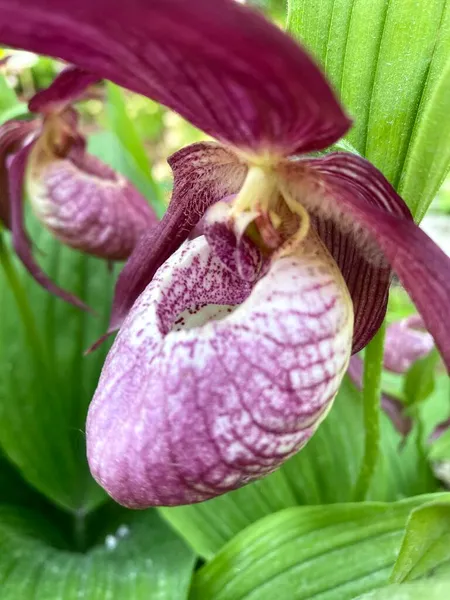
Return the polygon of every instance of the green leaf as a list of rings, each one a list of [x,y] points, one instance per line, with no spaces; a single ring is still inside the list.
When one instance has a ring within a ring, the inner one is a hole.
[[[57,530],[39,514],[0,507],[0,597],[4,600],[31,600],[35,598],[50,600],[75,600],[82,597],[91,600],[181,600],[186,599],[193,566],[194,557],[184,544],[161,520],[154,510],[140,514],[122,510],[122,520],[118,527],[114,526],[102,541],[84,554],[69,551],[64,539],[59,535]]]
[[[123,147],[135,163],[141,174],[146,180],[148,188],[151,189],[151,196],[148,197],[155,209],[159,209],[162,199],[161,200],[159,189],[153,178],[152,172],[148,155],[132,120],[129,116],[127,110],[123,91],[116,85],[107,81],[107,104],[106,106],[110,130],[115,134]]]
[[[367,495],[378,463],[380,451],[380,423],[381,401],[381,377],[383,369],[384,342],[385,336],[385,325],[384,322],[365,350],[362,397],[363,403],[363,420],[365,435],[364,453],[360,470],[355,486],[353,497],[354,501],[363,501]]]
[[[404,379],[404,383],[403,394],[407,405],[413,406],[427,399],[433,392],[435,388],[436,372],[436,367],[440,360],[439,354],[435,348],[425,357],[416,361],[408,370]]]
[[[291,508],[262,519],[235,537],[216,555],[212,561],[201,568],[194,577],[191,600],[271,600],[275,598],[288,598],[292,600],[309,600],[315,596],[323,600],[345,600],[387,584],[390,573],[400,547],[404,529],[410,511],[433,498],[433,496],[423,496],[392,504],[367,503]],[[435,496],[446,500],[450,495],[444,494]]]
[[[450,461],[450,429],[448,429],[433,442],[429,451],[429,456],[430,460],[437,461],[443,460]]]
[[[444,563],[450,561],[450,546],[449,542],[450,530],[450,502],[434,503],[415,509],[412,513],[408,521],[405,534],[398,557],[389,580],[393,583],[398,583],[419,578],[432,571]]]
[[[379,590],[359,597],[354,600],[425,600],[447,600],[450,596],[450,580],[428,580],[430,581],[401,585],[391,585]]]
[[[373,0],[322,0],[319,4],[314,0],[289,0],[288,31],[304,42],[322,66],[355,123],[347,138],[360,153],[377,166],[400,192],[418,221],[424,214],[450,167],[450,152],[448,142],[450,95],[448,91],[448,58],[450,50],[450,2],[443,0],[424,2]]]
[[[263,516],[297,504],[323,504],[350,501],[362,459],[364,438],[361,394],[345,379],[330,413],[306,447],[275,473],[264,479],[221,497],[196,505],[160,509],[164,516],[198,553],[206,558],[212,558],[221,547],[243,529]],[[436,485],[423,456],[419,454],[415,440],[411,435],[402,450],[399,449],[401,439],[386,416],[381,414],[381,454],[368,496],[373,500],[394,500],[407,496],[436,490]]]
[[[18,103],[10,107],[0,113],[0,125],[2,125],[6,122],[12,119],[22,118],[29,116],[28,106],[24,103]]]
[[[11,109],[18,104],[18,100],[14,90],[10,87],[4,75],[0,73],[0,118],[3,118],[3,112]]]
[[[85,456],[84,425],[88,405],[95,389],[108,345],[86,357],[82,353],[106,330],[115,278],[104,261],[92,258],[64,247],[47,233],[40,225],[32,221],[29,228],[41,266],[60,285],[76,293],[97,311],[97,317],[79,310],[54,297],[39,287],[13,257],[9,243],[0,243],[0,304],[2,308],[2,318],[0,322],[0,444],[10,460],[18,467],[25,479],[54,502],[67,509],[83,514],[104,500],[104,494],[90,476]]]

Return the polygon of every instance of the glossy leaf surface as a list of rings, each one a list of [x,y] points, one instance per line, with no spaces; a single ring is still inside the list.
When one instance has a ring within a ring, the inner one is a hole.
[[[69,551],[64,540],[49,522],[40,515],[30,511],[19,512],[13,508],[0,508],[0,593],[2,600],[30,599],[35,598],[50,600],[88,598],[92,600],[149,600],[185,600],[187,594],[194,558],[188,549],[151,510],[146,513],[122,515],[122,519],[109,524],[110,530],[95,546],[84,554]]]
[[[405,524],[411,509],[427,501],[430,495],[392,504],[373,503],[291,508],[261,520],[237,536],[218,553],[212,561],[200,569],[194,577],[191,599],[238,600],[264,600],[276,597],[304,600],[319,596],[323,600],[351,600],[355,596],[386,584],[400,545]]]

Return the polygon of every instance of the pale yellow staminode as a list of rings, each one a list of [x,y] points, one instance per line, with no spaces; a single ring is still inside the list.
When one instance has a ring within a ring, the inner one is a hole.
[[[294,236],[298,242],[307,236],[310,225],[309,214],[302,204],[292,197],[287,188],[282,182],[276,170],[272,168],[271,164],[263,161],[259,164],[252,164],[249,168],[245,181],[232,206],[231,217],[236,218],[244,212],[262,213],[268,215],[274,228],[278,230],[284,219],[277,211],[280,197],[283,200],[291,213],[300,217],[299,229]]]

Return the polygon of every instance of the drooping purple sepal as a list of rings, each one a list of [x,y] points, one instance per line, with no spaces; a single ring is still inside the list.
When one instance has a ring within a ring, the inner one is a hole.
[[[30,142],[18,151],[12,158],[9,165],[8,176],[10,199],[10,206],[11,212],[10,216],[13,245],[16,252],[22,263],[38,284],[56,296],[84,310],[90,310],[88,306],[76,296],[56,285],[41,269],[35,260],[32,253],[31,243],[25,230],[24,221],[23,194],[23,184],[27,162],[35,142]]]
[[[8,171],[8,164],[13,154],[16,153],[25,142],[26,138],[36,130],[36,124],[32,121],[11,120],[0,126],[0,224],[10,229],[10,214],[11,210],[10,205]]]
[[[433,337],[446,365],[450,370],[450,314],[447,301],[450,297],[450,259],[414,222],[407,206],[380,172],[366,160],[352,154],[334,153],[322,158],[304,161],[305,168],[311,171],[310,181],[304,180],[304,190],[308,190],[304,201],[306,206],[317,214],[329,218],[343,230],[353,232],[354,245],[369,264],[380,265],[380,257],[386,261],[397,275],[419,311],[427,329]],[[359,301],[371,304],[373,310],[385,301],[387,289],[384,279],[380,279],[375,276],[366,285]],[[362,276],[367,277],[367,270],[361,270]]]

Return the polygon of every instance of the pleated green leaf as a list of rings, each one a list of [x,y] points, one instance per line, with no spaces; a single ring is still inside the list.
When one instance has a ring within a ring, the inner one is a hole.
[[[331,411],[307,446],[275,473],[264,479],[218,498],[196,505],[161,509],[162,514],[199,554],[211,559],[221,547],[243,529],[264,516],[294,505],[313,505],[351,501],[354,487],[361,463],[364,439],[361,395],[346,379]],[[408,496],[433,491],[437,488],[425,459],[419,454],[414,434],[408,439],[404,448],[400,449],[401,439],[385,415],[381,415],[381,455],[368,497],[373,500],[391,501]]]
[[[429,452],[429,456],[431,460],[436,461],[450,461],[450,429],[448,429],[434,441],[430,448]]]
[[[77,600],[81,598],[92,600],[184,600],[187,596],[194,560],[194,556],[179,538],[165,525],[153,510],[142,513],[124,513],[123,520],[92,548],[83,554],[68,550],[65,541],[52,526],[40,514],[0,506],[0,597],[4,600]]]
[[[3,313],[0,322],[0,444],[11,461],[18,467],[25,479],[54,502],[70,510],[85,512],[103,500],[105,496],[90,476],[85,456],[84,423],[88,405],[94,391],[107,350],[106,346],[86,357],[82,353],[106,330],[115,276],[109,270],[106,263],[66,248],[54,239],[38,224],[30,223],[30,231],[40,263],[49,275],[62,286],[76,293],[97,311],[97,317],[79,310],[52,296],[37,285],[14,257],[5,233],[0,248],[0,305]]]
[[[448,132],[450,127],[450,95],[448,91],[448,66],[450,50],[450,2],[446,0],[434,0],[430,2],[412,2],[408,0],[323,0],[289,0],[288,31],[297,38],[304,42],[324,69],[349,113],[354,119],[354,126],[348,136],[349,142],[363,155],[376,165],[400,192],[418,221],[424,214],[450,167],[450,156]]]
[[[322,600],[350,600],[358,595],[386,585],[401,544],[406,521],[411,510],[430,500],[431,496],[422,496],[391,504],[367,503],[291,508],[262,519],[238,535],[221,550],[212,561],[201,568],[195,575],[190,600],[271,600],[275,598],[294,600],[309,600],[316,597]],[[450,497],[442,494],[441,499]]]
[[[390,579],[393,584],[416,579],[446,563],[450,563],[450,503],[435,502],[429,505],[418,508],[412,512],[407,524],[405,536]]]
[[[426,582],[422,582],[400,585],[391,585],[382,589],[359,597],[354,600],[425,600],[447,600],[450,596],[450,579],[441,580],[430,580]]]

